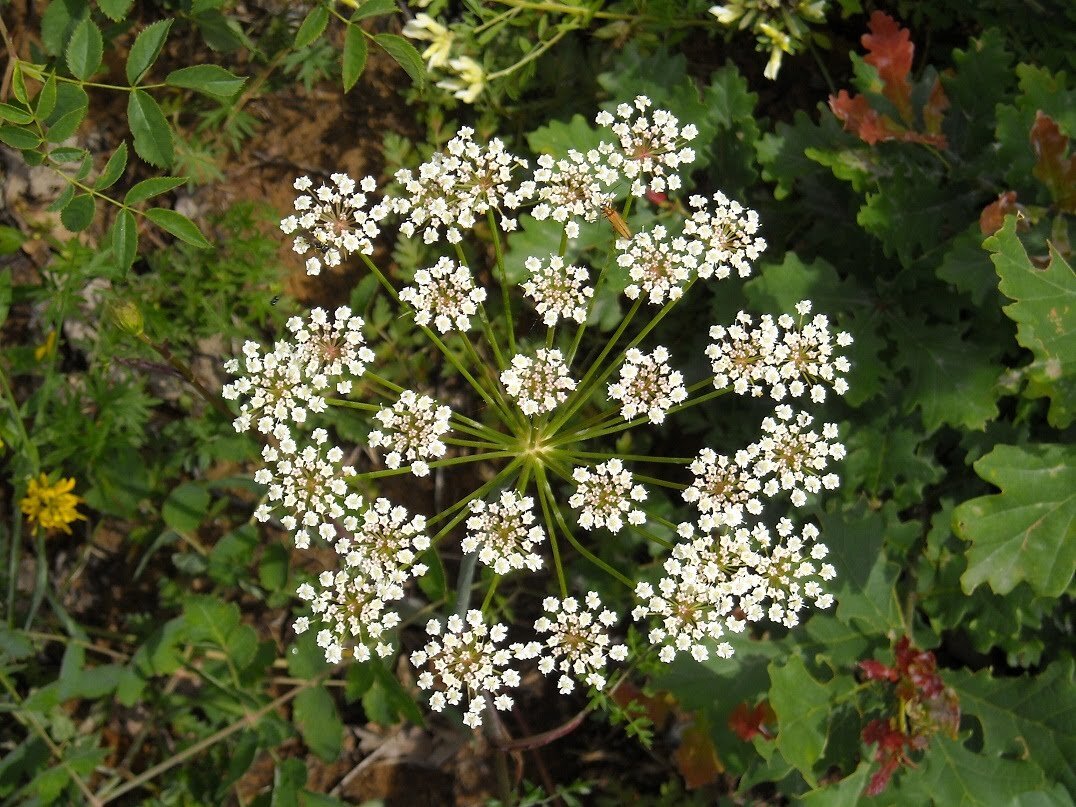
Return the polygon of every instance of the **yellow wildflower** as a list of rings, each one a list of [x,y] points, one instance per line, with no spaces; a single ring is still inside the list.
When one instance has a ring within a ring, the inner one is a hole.
[[[35,348],[34,352],[35,360],[42,361],[51,356],[55,349],[57,334],[55,330],[51,330],[48,334],[44,343]]]
[[[70,524],[77,520],[85,520],[85,516],[78,512],[75,508],[83,500],[78,496],[70,492],[74,488],[75,480],[71,478],[60,479],[54,483],[49,480],[47,475],[43,473],[36,479],[31,479],[28,485],[26,496],[20,501],[20,508],[29,520],[49,532],[59,530],[71,535]]]

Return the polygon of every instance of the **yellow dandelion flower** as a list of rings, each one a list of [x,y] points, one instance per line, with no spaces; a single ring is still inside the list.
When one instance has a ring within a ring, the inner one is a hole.
[[[47,475],[43,473],[37,479],[30,479],[25,497],[20,502],[20,508],[30,521],[49,532],[59,530],[71,535],[70,524],[77,520],[85,520],[85,516],[76,510],[76,506],[84,500],[72,493],[75,483],[73,478],[61,479],[51,483]]]

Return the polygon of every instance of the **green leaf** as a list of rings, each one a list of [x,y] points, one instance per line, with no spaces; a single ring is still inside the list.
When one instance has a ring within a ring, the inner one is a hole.
[[[315,631],[307,631],[295,637],[295,642],[289,649],[286,655],[289,674],[298,678],[310,678],[326,669],[327,664],[324,657],[324,652],[316,643]]]
[[[127,193],[124,198],[124,205],[133,206],[174,189],[187,182],[185,178],[179,177],[154,177],[137,183]]]
[[[71,200],[75,194],[75,186],[68,184],[60,194],[46,209],[50,212],[57,212],[63,209]]]
[[[923,500],[922,494],[926,485],[936,483],[943,475],[943,469],[934,461],[932,448],[924,446],[927,436],[919,432],[894,426],[885,415],[876,424],[859,424],[846,441],[848,453],[844,465],[844,475],[861,489],[878,499],[890,496],[899,507],[908,507]]]
[[[1066,428],[1076,416],[1076,273],[1051,244],[1050,251],[1051,261],[1044,270],[1032,265],[1015,231],[1015,217],[1009,216],[1000,231],[982,244],[990,253],[1000,280],[999,290],[1015,302],[1002,308],[1005,314],[1017,324],[1017,342],[1033,354],[1033,362],[1024,370],[1033,387],[1032,392],[1051,397],[1049,422],[1057,428]]]
[[[28,111],[7,103],[0,103],[0,120],[6,120],[18,125],[24,125],[29,123],[33,120],[34,116]]]
[[[771,661],[768,668],[771,684],[769,700],[778,721],[776,744],[784,759],[798,769],[812,787],[817,787],[817,780],[813,772],[814,766],[821,758],[827,742],[830,699],[828,688],[812,677],[799,656],[792,656],[782,667]]]
[[[421,56],[415,47],[403,37],[395,34],[382,33],[374,36],[375,42],[387,52],[408,74],[416,84],[423,85],[427,79],[426,68]]]
[[[137,231],[137,223],[133,214],[127,210],[120,210],[113,222],[111,229],[111,244],[113,255],[117,265],[122,271],[126,271],[132,266],[137,253],[138,236]]]
[[[83,0],[51,0],[42,15],[40,25],[42,45],[50,55],[60,56],[76,25],[89,15],[89,5]]]
[[[331,15],[327,6],[319,4],[314,7],[307,15],[300,26],[296,34],[293,46],[296,50],[303,48],[315,41],[324,31]]]
[[[127,57],[125,68],[128,81],[132,86],[136,85],[155,62],[159,55],[166,41],[173,19],[163,19],[148,26],[141,31],[136,38]]]
[[[983,729],[983,754],[998,758],[1030,758],[1042,767],[1049,776],[1064,783],[1071,792],[1076,792],[1076,692],[1074,687],[1073,660],[1069,658],[1064,661],[1056,662],[1037,675],[1032,676],[993,678],[988,671],[972,673],[964,669],[947,674],[947,681],[958,693],[962,713],[978,717]]]
[[[583,153],[596,148],[605,138],[601,132],[591,126],[587,119],[577,113],[567,123],[557,120],[552,120],[544,126],[540,127],[527,135],[528,145],[533,152],[548,154],[556,158],[564,158],[571,149]]]
[[[348,92],[355,85],[365,68],[368,51],[365,33],[356,25],[348,25],[346,33],[342,59],[342,75],[344,92]]]
[[[188,482],[177,487],[169,494],[162,507],[161,515],[164,522],[178,533],[189,534],[195,531],[207,514],[210,502],[210,495],[205,486],[198,483]]]
[[[93,186],[95,190],[104,190],[113,185],[122,175],[127,163],[128,153],[126,142],[121,142],[120,146],[112,153],[104,168],[95,181]]]
[[[119,22],[124,19],[129,10],[133,6],[134,0],[97,0],[97,4],[104,15],[114,22]]]
[[[968,295],[975,306],[982,306],[988,293],[995,292],[997,283],[988,258],[982,247],[982,235],[976,222],[962,233],[951,240],[947,250],[936,270],[936,275],[959,291]]]
[[[141,90],[134,90],[130,93],[128,105],[128,123],[133,136],[134,149],[141,158],[152,165],[161,168],[168,168],[174,160],[174,149],[171,130],[157,102],[149,95]]]
[[[77,78],[86,81],[101,66],[103,51],[103,38],[100,30],[88,15],[76,26],[65,50],[66,62],[71,73]]]
[[[47,142],[54,143],[60,143],[72,136],[84,120],[88,111],[87,107],[77,107],[62,115],[49,125],[46,135]]]
[[[280,591],[286,585],[288,577],[289,555],[281,543],[272,543],[267,546],[263,552],[259,567],[259,581],[263,588],[271,592]]]
[[[88,227],[92,222],[95,210],[95,198],[89,194],[79,194],[71,200],[61,213],[61,221],[65,228],[73,232],[80,232]]]
[[[295,698],[293,710],[293,720],[309,750],[326,762],[335,762],[339,756],[342,742],[343,726],[332,697],[323,685],[306,689]]]
[[[274,781],[270,807],[301,807],[299,803],[299,792],[307,780],[307,768],[304,760],[294,758],[290,758],[274,768]]]
[[[986,581],[997,594],[1006,594],[1024,580],[1039,594],[1057,597],[1066,591],[1076,569],[1076,449],[1069,445],[1034,444],[1026,446],[1000,445],[973,465],[980,477],[1001,489],[999,494],[981,497],[965,502],[954,510],[953,529],[958,536],[971,543],[968,553],[968,568],[960,582],[967,593]]]
[[[179,239],[193,246],[204,249],[213,247],[203,236],[197,226],[186,217],[176,211],[163,208],[151,208],[145,211],[145,216],[157,225]]]
[[[394,13],[399,11],[395,0],[366,0],[350,15],[350,22],[356,22],[362,19]]]
[[[849,776],[804,794],[799,802],[810,807],[858,807],[863,804],[861,800],[863,792],[866,787],[874,766],[870,760],[864,760],[859,765]]]
[[[209,641],[223,649],[227,649],[227,638],[240,624],[241,617],[238,606],[234,603],[226,603],[215,597],[208,595],[200,595],[187,598],[182,606],[189,633],[189,638],[193,641]]]
[[[35,148],[40,145],[42,141],[36,134],[26,129],[6,125],[0,127],[0,141],[16,149],[30,149]]]
[[[228,99],[237,94],[242,88],[247,79],[233,74],[227,70],[216,65],[202,64],[179,69],[169,73],[165,80],[168,85],[182,88],[191,89],[221,99]]]
[[[43,86],[36,99],[35,104],[35,116],[42,120],[47,120],[55,108],[58,98],[58,88],[55,74],[51,74]]]
[[[7,321],[12,299],[12,274],[10,268],[5,268],[0,273],[0,327]],[[3,629],[0,629],[0,653],[3,653]],[[0,254],[4,254],[1,249]]]
[[[84,161],[89,155],[89,152],[85,149],[74,147],[60,147],[52,149],[49,153],[49,158],[53,161],[67,164]]]

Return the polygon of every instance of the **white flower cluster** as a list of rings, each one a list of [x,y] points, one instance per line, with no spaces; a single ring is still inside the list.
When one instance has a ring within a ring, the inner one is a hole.
[[[790,627],[796,625],[807,598],[813,599],[816,607],[825,608],[832,604],[831,596],[822,592],[821,582],[834,578],[836,572],[830,564],[815,565],[828,554],[824,544],[813,543],[819,532],[813,525],[806,525],[798,537],[791,522],[783,518],[777,526],[777,542],[764,524],[711,533],[705,529],[697,536],[693,526],[685,523],[679,528],[684,541],[676,545],[663,566],[664,575],[656,585],[640,581],[635,592],[639,604],[633,611],[634,620],[653,619],[647,639],[660,648],[659,658],[668,664],[681,652],[688,652],[698,661],[709,659],[711,642],[718,642],[714,652],[725,659],[733,654],[732,644],[722,640],[728,633],[742,632],[747,624],[768,618]]]
[[[529,195],[530,187],[522,191],[512,186],[514,169],[527,167],[527,162],[509,153],[501,140],[495,138],[483,147],[473,141],[474,130],[464,126],[448,143],[444,151],[437,153],[414,172],[408,169],[400,169],[395,175],[395,180],[403,186],[405,192],[388,200],[393,212],[406,218],[399,230],[408,238],[421,231],[425,244],[436,243],[443,228],[449,243],[459,243],[462,239],[461,230],[468,230],[490,210],[500,212],[500,226],[507,231],[515,229],[517,221],[504,213],[518,208]]]
[[[734,461],[724,455],[719,455],[710,448],[704,448],[688,467],[695,478],[692,484],[683,491],[684,500],[693,504],[715,524],[738,525],[743,519],[745,511],[753,515],[762,514],[763,506],[759,497],[762,491],[762,483],[751,464],[752,458],[748,451],[738,451]]]
[[[531,273],[530,277],[522,286],[524,293],[533,300],[537,311],[547,326],[554,327],[560,319],[570,319],[580,324],[586,321],[589,302],[595,290],[588,285],[589,275],[584,267],[566,264],[562,257],[551,255],[547,262],[533,256],[526,259],[525,266]]]
[[[575,382],[571,379],[560,349],[538,349],[533,359],[520,353],[513,357],[509,368],[501,373],[501,381],[509,395],[516,400],[522,412],[529,417],[550,412],[566,399],[568,393],[575,388]]]
[[[375,355],[366,345],[362,332],[364,322],[347,307],[340,307],[334,312],[332,322],[322,308],[311,310],[308,321],[294,316],[286,322],[294,341],[278,341],[270,353],[262,355],[258,344],[249,340],[243,347],[243,362],[232,358],[224,364],[228,372],[243,375],[223,387],[222,396],[228,400],[246,399],[240,404],[240,414],[233,423],[236,431],[243,432],[255,426],[259,432],[282,439],[290,435],[290,424],[305,424],[308,413],[322,413],[326,408],[324,394],[332,387],[340,394],[350,393],[353,379],[361,376]]]
[[[402,586],[410,577],[419,578],[429,570],[426,564],[417,562],[420,553],[426,551],[431,545],[429,537],[425,534],[426,520],[424,516],[418,515],[412,517],[404,507],[392,504],[387,498],[377,498],[362,514],[361,518],[350,519],[345,525],[350,537],[344,536],[334,544],[337,553],[346,557],[349,565],[374,582],[388,581]]]
[[[695,158],[695,151],[684,144],[698,136],[697,127],[691,124],[681,127],[677,118],[666,110],[655,110],[648,116],[647,111],[653,102],[645,96],[637,96],[632,104],[622,103],[615,108],[615,115],[603,110],[595,119],[599,125],[610,128],[616,137],[618,147],[605,147],[607,163],[630,181],[632,195],[643,196],[648,189],[659,192],[681,188],[680,176],[676,173],[680,166],[692,163]]]
[[[625,420],[631,420],[644,413],[654,424],[661,424],[670,408],[686,400],[687,393],[681,372],[672,370],[669,364],[669,351],[660,345],[647,355],[635,348],[628,350],[617,381],[608,386],[609,398],[621,402],[621,414]]]
[[[753,317],[742,311],[737,314],[735,324],[729,327],[713,326],[709,336],[716,341],[708,346],[706,354],[711,360],[717,389],[730,385],[736,393],[761,397],[767,385],[773,400],[781,400],[787,396],[800,397],[809,392],[812,401],[822,402],[826,395],[826,384],[839,394],[844,394],[848,386],[843,374],[848,372],[850,365],[846,357],[834,355],[834,346],[846,347],[852,343],[851,336],[843,332],[832,333],[826,315],[816,315],[805,325],[799,327],[790,315],[782,315],[775,323],[771,315],[763,315],[755,328]],[[811,311],[810,301],[801,301],[796,309],[803,318]]]
[[[427,460],[443,457],[447,448],[440,438],[449,431],[450,407],[438,404],[433,398],[406,389],[392,406],[381,408],[374,416],[382,428],[371,432],[368,439],[370,446],[387,450],[384,460],[387,467],[397,469],[404,460],[411,465],[411,472],[420,478],[429,474]]]
[[[584,154],[575,150],[569,150],[567,158],[556,160],[549,155],[542,155],[537,159],[538,166],[533,175],[537,203],[530,213],[538,221],[550,219],[566,225],[568,237],[578,237],[580,227],[573,219],[580,218],[591,222],[596,221],[603,210],[614,203],[616,196],[611,189],[619,177],[619,173],[603,162],[603,155],[596,149]]]
[[[534,551],[535,545],[545,540],[543,527],[534,524],[533,499],[506,489],[497,501],[490,504],[478,498],[470,503],[471,516],[466,523],[468,531],[461,544],[463,553],[478,552],[478,561],[493,568],[496,573],[503,575],[513,570],[526,568],[535,572],[543,566],[542,557]]]
[[[780,405],[775,410],[776,418],[765,418],[761,427],[767,435],[747,449],[752,453],[755,473],[762,477],[771,477],[762,488],[766,495],[775,495],[779,489],[790,492],[792,503],[798,507],[806,503],[806,493],[817,493],[823,488],[831,490],[838,486],[840,480],[835,473],[822,474],[830,460],[841,460],[845,455],[845,447],[837,441],[838,429],[834,423],[824,424],[820,435],[809,428],[814,419],[805,412],[795,412],[787,405]]]
[[[702,243],[679,237],[669,240],[665,227],[658,225],[651,231],[641,231],[629,239],[617,240],[616,247],[618,251],[617,264],[628,270],[631,282],[624,290],[627,298],[634,300],[644,295],[654,306],[678,299],[682,296],[684,285],[698,265],[698,256],[702,249]]]
[[[612,459],[596,466],[593,470],[583,467],[576,468],[572,475],[577,484],[576,492],[569,499],[570,506],[581,511],[578,517],[579,525],[588,530],[605,528],[614,533],[621,531],[626,519],[629,524],[638,525],[645,523],[645,513],[635,505],[646,500],[647,494],[643,486],[634,484],[631,472],[625,469],[620,459]]]
[[[758,235],[759,220],[756,212],[728,199],[724,194],[720,192],[714,195],[715,209],[707,210],[707,199],[701,196],[692,196],[688,202],[694,211],[684,224],[684,234],[692,237],[706,246],[698,270],[698,275],[704,279],[713,276],[722,279],[729,276],[731,267],[735,269],[740,277],[748,277],[751,272],[751,264],[766,248],[766,241]]]
[[[480,610],[469,610],[464,619],[457,615],[450,616],[444,626],[439,620],[431,619],[425,626],[430,639],[421,651],[411,652],[410,661],[416,667],[426,666],[416,680],[421,690],[434,690],[429,703],[433,711],[442,712],[446,705],[459,705],[465,696],[469,702],[463,721],[472,729],[482,725],[482,714],[486,707],[486,696],[490,697],[496,710],[509,710],[513,705],[513,699],[502,690],[519,686],[520,677],[517,671],[508,668],[512,653],[506,648],[500,647],[507,635],[507,629],[501,624],[487,626]]]
[[[604,671],[609,660],[624,661],[628,656],[627,645],[612,642],[607,631],[619,621],[617,615],[609,609],[603,609],[600,598],[596,592],[591,591],[586,595],[583,609],[573,596],[561,600],[551,597],[544,598],[543,607],[547,615],[539,618],[534,625],[536,632],[548,635],[543,643],[533,642],[512,646],[518,658],[525,660],[538,658],[538,669],[545,676],[559,669],[558,689],[563,695],[574,691],[576,680],[601,690],[607,683]]]
[[[329,571],[322,572],[318,579],[320,590],[308,583],[298,586],[297,593],[301,599],[310,603],[312,612],[320,623],[326,626],[317,633],[317,644],[324,650],[326,661],[331,664],[340,663],[347,645],[353,645],[352,654],[355,660],[362,662],[370,660],[375,652],[381,659],[391,656],[394,651],[386,635],[400,624],[399,614],[388,608],[388,604],[403,598],[404,592],[401,586],[387,580],[372,580],[356,570],[358,556],[350,553],[345,560],[345,567],[334,574]],[[310,628],[309,617],[298,617],[294,623],[295,633],[302,633]]]
[[[313,534],[329,542],[337,535],[336,521],[362,506],[362,497],[348,490],[347,478],[356,474],[352,466],[341,466],[343,451],[335,446],[325,449],[329,434],[323,429],[316,429],[310,434],[314,444],[305,446],[300,452],[290,437],[283,439],[278,448],[266,445],[261,454],[267,466],[255,472],[255,481],[268,487],[267,493],[268,503],[259,506],[254,513],[256,519],[263,522],[269,519],[271,511],[270,503],[285,510],[280,522],[292,534],[297,548],[307,548]]]
[[[372,240],[380,233],[378,225],[388,214],[388,205],[381,203],[367,210],[367,194],[375,190],[376,184],[372,177],[364,177],[357,188],[355,181],[344,173],[333,173],[330,178],[332,185],[321,185],[314,191],[312,179],[306,176],[295,179],[294,188],[304,194],[297,197],[294,202],[295,213],[280,221],[280,229],[286,234],[302,231],[293,240],[293,250],[301,256],[314,251],[320,254],[309,257],[306,262],[307,275],[319,275],[323,266],[334,267],[339,266],[343,258],[354,253],[373,254]]]
[[[487,298],[485,288],[476,287],[470,269],[442,256],[432,268],[417,270],[414,278],[416,285],[403,289],[399,295],[401,300],[410,304],[415,310],[415,320],[420,325],[427,326],[432,324],[442,335],[454,329],[467,332],[471,324],[470,317],[477,313],[479,304]]]

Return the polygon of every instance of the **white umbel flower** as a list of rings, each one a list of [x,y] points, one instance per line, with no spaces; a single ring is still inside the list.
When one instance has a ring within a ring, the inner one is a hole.
[[[358,571],[351,561],[335,573],[328,571],[320,573],[317,587],[307,583],[299,586],[297,592],[299,598],[310,603],[314,623],[325,627],[317,633],[317,645],[323,649],[327,663],[339,663],[350,646],[352,658],[360,662],[369,661],[375,654],[381,658],[390,657],[395,652],[388,636],[400,623],[399,614],[388,607],[390,603],[404,599],[404,589],[397,584],[386,580],[373,581]],[[295,620],[295,633],[303,633],[311,627],[311,618],[301,617]]]
[[[392,504],[388,499],[378,498],[362,513],[361,518],[353,517],[345,520],[346,535],[335,543],[336,552],[345,557],[347,564],[375,582],[387,581],[401,585],[409,578],[422,577],[429,568],[417,558],[432,545],[426,531],[426,518],[420,515],[411,516],[404,507]]]
[[[573,220],[580,219],[590,222],[596,221],[603,210],[614,203],[616,196],[610,189],[619,177],[619,173],[604,163],[605,156],[596,149],[584,154],[575,150],[569,150],[566,158],[556,160],[549,155],[542,155],[537,159],[538,167],[533,174],[534,194],[538,201],[530,213],[538,221],[550,219],[569,227],[568,237],[578,237],[578,224]]]
[[[352,380],[361,376],[375,357],[373,351],[366,345],[362,330],[364,322],[361,317],[353,315],[350,308],[343,306],[335,309],[331,322],[326,311],[320,308],[312,309],[307,319],[293,317],[288,320],[287,326],[297,347],[297,354],[303,361],[303,374],[315,389],[322,390],[335,383],[336,392],[347,395],[351,390]]]
[[[681,185],[678,169],[695,161],[695,151],[685,144],[696,138],[699,132],[693,123],[681,127],[677,118],[666,110],[655,110],[650,115],[647,111],[653,102],[645,96],[637,96],[632,104],[622,103],[616,107],[615,114],[605,111],[597,114],[596,123],[611,130],[617,139],[616,146],[603,145],[607,163],[630,181],[632,195],[644,196],[648,189],[657,192],[680,189]]]
[[[791,502],[798,507],[806,504],[806,493],[819,493],[822,489],[833,490],[839,485],[839,477],[833,473],[823,473],[831,461],[844,459],[845,447],[837,440],[838,430],[834,423],[824,423],[820,434],[810,428],[814,418],[806,412],[795,412],[787,405],[778,405],[775,410],[775,416],[763,419],[762,428],[766,435],[746,449],[752,456],[754,473],[763,478],[769,477],[763,487],[763,493],[773,497],[780,489],[791,493]]]
[[[463,553],[478,552],[478,560],[485,565],[492,567],[497,574],[504,575],[513,570],[526,568],[535,572],[543,566],[542,557],[534,551],[535,545],[545,540],[545,534],[542,527],[534,524],[533,499],[506,489],[496,502],[488,503],[477,498],[470,503],[471,517],[466,521],[467,533],[461,544]]]
[[[589,303],[595,290],[588,284],[589,278],[587,270],[581,266],[567,265],[562,257],[552,255],[545,261],[533,256],[527,258],[525,265],[531,274],[529,279],[522,284],[523,292],[534,301],[536,310],[547,326],[554,327],[560,319],[569,319],[581,324],[586,321]]]
[[[698,267],[698,275],[705,279],[712,277],[720,279],[728,277],[733,269],[742,277],[748,277],[752,270],[752,264],[766,247],[766,241],[756,234],[760,225],[756,211],[744,207],[719,192],[713,196],[714,206],[712,210],[707,208],[708,200],[701,196],[692,196],[689,202],[694,211],[684,224],[684,234],[701,242],[705,248]]]
[[[415,681],[423,691],[431,691],[430,707],[439,713],[448,705],[457,706],[466,698],[469,702],[463,720],[471,729],[482,725],[482,714],[486,707],[486,696],[490,697],[497,710],[510,710],[514,704],[513,700],[504,690],[520,686],[519,672],[508,668],[512,655],[508,648],[501,646],[507,635],[507,628],[501,624],[487,626],[480,611],[470,609],[464,619],[453,613],[445,625],[433,618],[425,626],[430,639],[421,651],[411,652],[410,661],[416,668],[424,668]]]
[[[344,173],[335,173],[330,176],[331,184],[322,184],[314,191],[312,179],[304,176],[295,180],[294,188],[302,193],[294,202],[295,213],[283,219],[279,224],[284,234],[301,233],[294,238],[293,249],[299,256],[316,253],[306,260],[306,270],[308,275],[319,275],[323,266],[336,267],[350,254],[359,253],[368,255],[373,253],[372,241],[380,232],[378,225],[388,213],[388,205],[381,203],[367,209],[368,201],[366,194],[377,189],[373,177],[364,177],[357,187],[355,181]]]
[[[383,407],[376,413],[375,418],[382,428],[371,432],[368,439],[371,447],[382,448],[386,453],[384,459],[387,466],[392,469],[399,468],[402,462],[410,464],[413,475],[421,477],[429,474],[427,460],[439,458],[445,454],[447,446],[439,439],[449,431],[450,407],[438,404],[433,398],[406,389],[391,407]]]
[[[335,522],[361,507],[362,497],[349,490],[347,479],[355,474],[354,467],[341,465],[343,451],[337,446],[328,447],[328,435],[324,429],[315,429],[311,434],[314,443],[299,450],[290,438],[281,439],[279,447],[265,446],[261,454],[268,465],[255,473],[255,481],[267,486],[267,503],[256,509],[254,515],[258,521],[267,521],[274,507],[285,511],[280,522],[292,533],[296,548],[308,548],[312,535],[330,541],[338,535]]]
[[[651,231],[641,231],[629,239],[618,240],[616,244],[618,265],[628,270],[631,282],[625,289],[625,295],[632,301],[644,295],[652,305],[658,305],[678,299],[682,296],[684,284],[688,281],[697,266],[701,246],[699,242],[681,237],[670,239],[664,226],[658,225]]]
[[[471,325],[470,317],[477,313],[479,304],[487,298],[485,289],[475,286],[470,269],[443,256],[433,267],[415,272],[415,285],[404,289],[400,293],[400,299],[414,307],[416,323],[425,326],[431,325],[443,334],[453,330],[467,331]]]
[[[474,129],[463,127],[448,143],[444,151],[437,153],[415,170],[401,169],[394,176],[403,187],[403,193],[388,200],[393,212],[406,218],[399,228],[405,236],[411,237],[421,232],[424,242],[430,244],[437,242],[443,230],[449,243],[459,243],[462,239],[462,232],[473,228],[477,220],[492,210],[499,213],[501,227],[507,231],[516,229],[516,220],[507,213],[521,207],[532,189],[530,185],[522,189],[513,183],[513,174],[516,169],[528,167],[526,161],[509,153],[500,139],[494,139],[484,146],[473,142]],[[455,65],[463,60],[457,59],[449,63]]]
[[[576,492],[569,499],[570,506],[580,511],[578,518],[579,525],[588,530],[605,528],[614,533],[619,532],[625,521],[634,525],[645,524],[646,516],[635,504],[646,500],[647,494],[643,486],[634,484],[632,474],[623,467],[623,463],[618,459],[612,459],[596,466],[593,470],[583,467],[576,468],[572,475],[577,484]]]
[[[571,694],[577,681],[600,690],[606,686],[605,669],[609,661],[624,661],[628,656],[627,645],[611,642],[608,631],[619,620],[615,612],[603,607],[597,592],[590,591],[585,598],[583,608],[573,596],[561,600],[551,597],[544,598],[543,605],[546,615],[535,621],[534,628],[539,634],[548,634],[544,641],[513,645],[517,658],[525,660],[537,658],[539,671],[545,676],[559,670],[558,689],[562,694]]]
[[[726,456],[717,454],[711,449],[705,447],[688,467],[695,477],[693,482],[683,493],[684,500],[695,505],[702,513],[707,514],[718,524],[734,526],[742,522],[745,512],[755,515],[760,515],[763,509],[761,500],[762,482],[751,468],[751,457],[745,452],[738,452],[735,462]]]
[[[327,407],[326,399],[315,390],[304,375],[307,359],[295,346],[287,342],[278,342],[271,352],[263,355],[257,342],[249,341],[243,345],[243,359],[229,359],[224,366],[226,371],[240,376],[222,388],[222,396],[227,400],[241,400],[239,416],[232,422],[236,432],[245,432],[255,427],[262,434],[284,437],[290,435],[291,427],[304,424],[309,414],[324,412]]]
[[[644,415],[656,424],[663,423],[667,410],[687,399],[687,392],[681,372],[672,370],[668,362],[670,354],[666,348],[659,346],[648,355],[634,348],[627,352],[617,381],[608,386],[609,398],[621,402],[621,414],[626,421]]]
[[[511,366],[500,375],[501,381],[509,395],[515,400],[524,414],[531,417],[550,412],[566,399],[569,392],[575,388],[575,383],[569,374],[560,349],[543,349],[538,350],[533,358],[519,354],[512,358]]]

